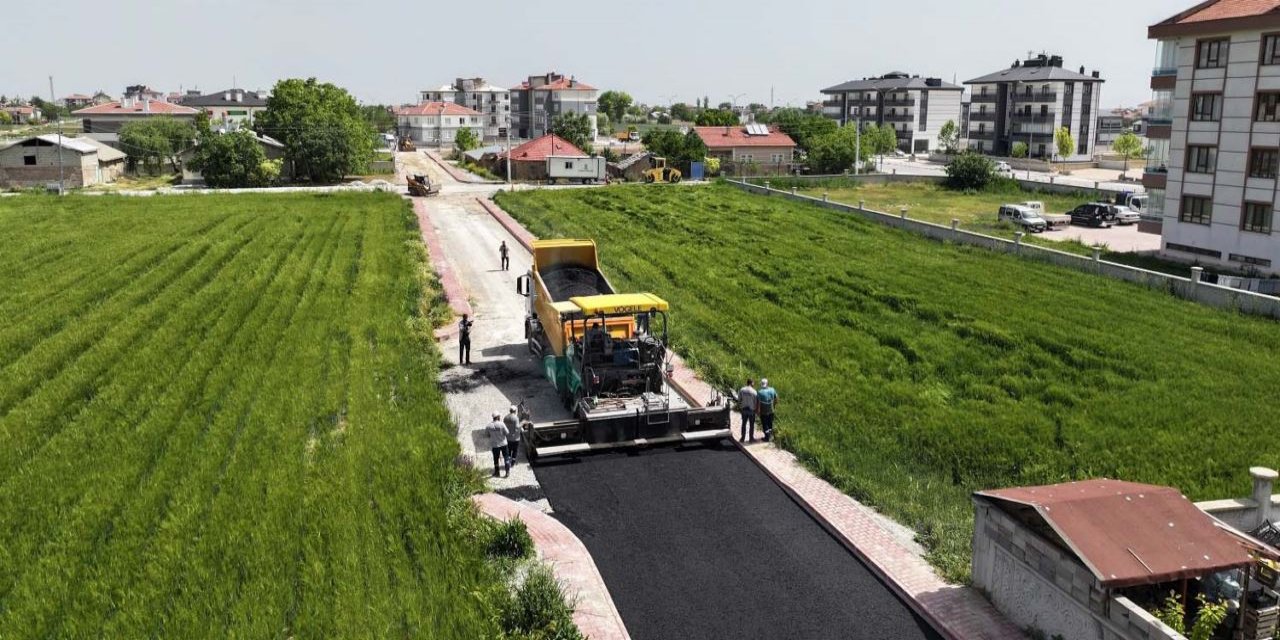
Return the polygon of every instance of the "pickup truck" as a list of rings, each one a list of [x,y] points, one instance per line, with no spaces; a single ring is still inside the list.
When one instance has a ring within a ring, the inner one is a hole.
[[[1109,228],[1116,221],[1107,205],[1096,203],[1081,204],[1069,213],[1072,225],[1085,226],[1092,226],[1100,228]]]
[[[1017,203],[1021,206],[1033,209],[1040,217],[1044,219],[1047,225],[1046,230],[1051,231],[1069,226],[1071,219],[1069,215],[1061,214],[1052,214],[1046,213],[1043,202],[1039,201],[1025,201],[1027,202]]]
[[[1019,205],[1002,205],[998,212],[998,220],[1006,221],[1019,226],[1032,233],[1039,233],[1045,231],[1048,227],[1048,223],[1033,209]]]

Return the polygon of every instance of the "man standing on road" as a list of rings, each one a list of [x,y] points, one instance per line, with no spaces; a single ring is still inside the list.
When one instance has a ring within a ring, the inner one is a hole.
[[[767,378],[762,378],[761,384],[762,386],[757,395],[759,412],[763,430],[763,440],[768,443],[772,440],[774,424],[774,412],[778,399],[778,395],[775,389],[771,387]]]
[[[746,385],[738,391],[738,399],[741,416],[741,429],[740,442],[754,442],[755,422],[758,401],[757,392],[751,379],[746,379]]]
[[[504,240],[500,245],[499,250],[501,262],[501,267],[503,271],[509,270],[509,250]]]
[[[507,415],[502,419],[507,432],[508,457],[512,466],[516,465],[521,433],[519,419],[516,406],[511,406]]]
[[[490,423],[484,428],[492,453],[494,469],[492,477],[500,477],[499,464],[500,458],[504,464],[506,475],[509,476],[511,463],[508,454],[507,430],[500,418],[500,413],[494,412]]]
[[[471,340],[470,333],[473,321],[469,320],[468,315],[464,314],[459,324],[459,356],[458,358],[459,364],[470,364],[470,354]]]

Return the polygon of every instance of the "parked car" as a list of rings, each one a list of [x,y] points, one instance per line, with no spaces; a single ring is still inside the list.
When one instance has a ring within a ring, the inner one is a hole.
[[[1079,205],[1069,213],[1072,225],[1085,226],[1090,226],[1102,228],[1109,228],[1113,223],[1110,211],[1103,205],[1092,203]]]
[[[1045,212],[1044,205],[1042,201],[1025,201],[1027,202],[1017,203],[1021,206],[1029,208],[1035,211],[1040,217],[1044,219],[1047,225],[1046,230],[1050,231],[1069,226],[1071,219],[1069,215],[1061,214],[1049,214]]]
[[[1012,173],[1012,168],[1007,162],[1003,161],[997,161],[995,164],[995,171],[997,174],[1006,175]]]
[[[1099,201],[1098,206],[1106,208],[1114,224],[1119,225],[1128,225],[1135,224],[1140,220],[1141,216],[1127,207],[1122,205],[1118,205]]]
[[[1019,205],[1007,204],[1000,207],[998,213],[998,220],[1006,221],[1019,226],[1032,233],[1039,233],[1044,231],[1048,228],[1048,224],[1034,209]]]

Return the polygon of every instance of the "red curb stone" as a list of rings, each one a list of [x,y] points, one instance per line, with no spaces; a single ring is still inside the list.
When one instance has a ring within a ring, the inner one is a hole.
[[[497,494],[489,493],[472,497],[473,501],[484,514],[499,520],[519,519],[523,521],[535,543],[539,557],[551,567],[556,577],[564,586],[569,597],[576,598],[573,615],[574,622],[582,633],[592,640],[630,640],[630,636],[615,606],[602,577],[585,546],[567,527],[537,509],[520,504]]]
[[[421,198],[412,198],[413,208],[418,220],[422,239],[427,248],[429,258],[434,270],[439,278],[446,297],[453,312],[458,315],[472,315],[472,309],[465,292],[455,272],[445,257],[445,253],[439,235],[432,224],[426,201]]]
[[[457,181],[464,183],[487,183],[490,181],[478,180],[470,174],[457,168],[453,165],[446,162],[434,151],[424,150],[425,155],[433,161],[444,171]]]
[[[804,468],[793,455],[770,444],[743,445],[730,438],[824,528],[860,559],[907,604],[950,640],[1025,640],[1025,634],[1001,615],[982,595],[972,588],[950,584],[941,579],[924,559],[902,545],[894,535],[877,521],[875,511],[858,502]],[[677,355],[673,355],[674,371],[670,379],[684,395],[698,404],[711,397],[716,390],[704,381]],[[478,199],[483,207],[529,250],[535,237],[491,201]],[[735,413],[730,429],[737,430],[739,417]]]

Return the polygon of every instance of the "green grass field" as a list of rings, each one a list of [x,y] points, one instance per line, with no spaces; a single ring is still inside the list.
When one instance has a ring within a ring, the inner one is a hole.
[[[453,465],[458,450],[436,381],[437,354],[429,338],[437,294],[427,279],[416,224],[404,201],[391,195],[328,195],[100,197],[16,197],[0,203],[0,444],[0,627],[6,637],[169,637],[174,638],[497,637],[495,607],[502,583],[463,532],[477,516],[464,507],[470,480]]]
[[[915,529],[943,574],[956,581],[967,579],[972,525],[970,494],[973,490],[1104,476],[1176,486],[1194,500],[1248,495],[1250,465],[1280,466],[1274,435],[1280,413],[1265,382],[1280,377],[1280,324],[1188,303],[1144,288],[980,249],[939,243],[818,207],[744,193],[726,185],[700,187],[625,186],[588,190],[502,193],[498,202],[540,237],[591,237],[599,241],[604,270],[620,288],[654,292],[672,302],[673,347],[722,388],[741,385],[742,378],[768,376],[780,390],[781,441],[819,475]]]

